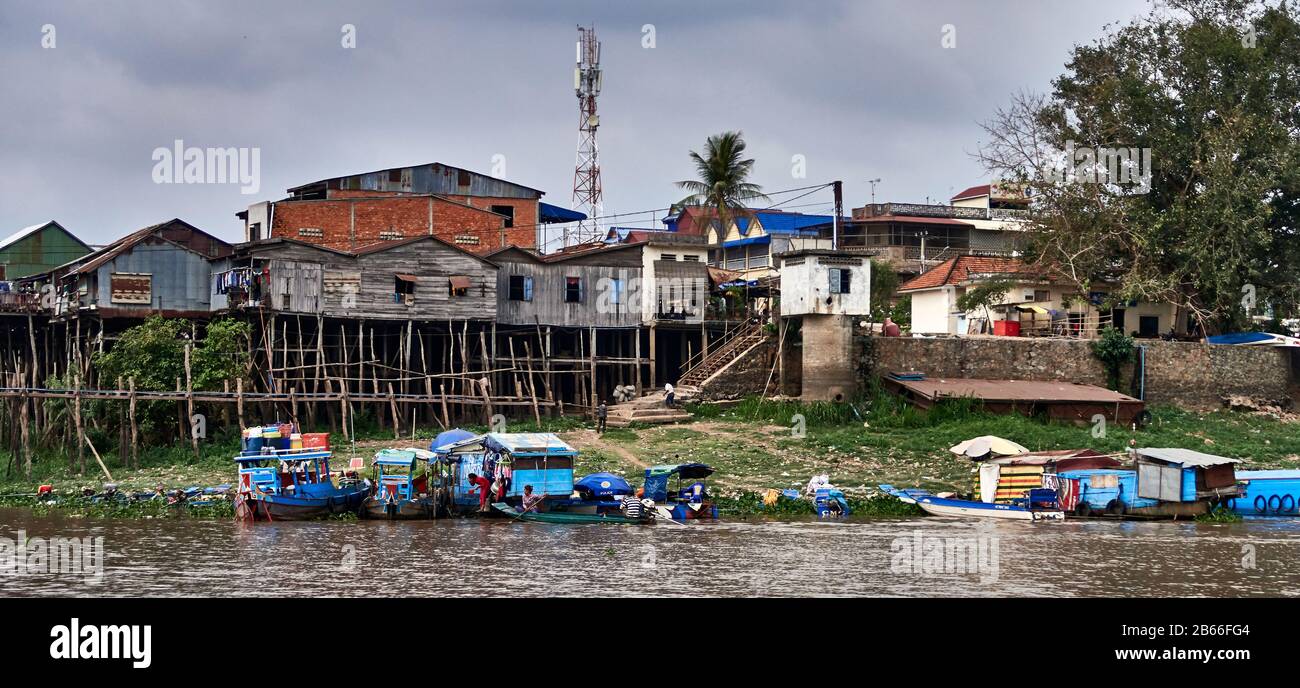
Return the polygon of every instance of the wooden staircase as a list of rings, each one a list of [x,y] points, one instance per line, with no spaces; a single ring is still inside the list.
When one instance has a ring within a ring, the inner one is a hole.
[[[679,378],[678,387],[685,387],[678,393],[697,391],[704,383],[733,362],[747,354],[766,340],[767,334],[762,324],[750,323],[743,327],[733,331],[724,339],[713,346],[706,357],[693,359],[692,364]]]

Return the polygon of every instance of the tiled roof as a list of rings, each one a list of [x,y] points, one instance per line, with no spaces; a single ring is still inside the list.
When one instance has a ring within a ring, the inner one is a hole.
[[[970,274],[999,274],[1031,272],[1030,268],[1021,260],[1012,258],[973,256],[959,256],[946,261],[901,285],[899,291],[911,291],[958,284],[967,280]]]
[[[991,185],[986,184],[968,188],[952,197],[952,201],[991,195]]]

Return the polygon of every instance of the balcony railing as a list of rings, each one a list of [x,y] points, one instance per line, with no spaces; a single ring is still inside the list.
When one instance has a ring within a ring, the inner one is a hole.
[[[943,205],[889,202],[891,203],[871,204],[854,210],[853,217],[858,220],[887,215],[977,220],[1023,220],[1029,218],[1029,211],[1024,209],[998,208],[981,208]]]
[[[40,294],[32,293],[0,292],[0,311],[24,313],[38,313],[43,311]]]

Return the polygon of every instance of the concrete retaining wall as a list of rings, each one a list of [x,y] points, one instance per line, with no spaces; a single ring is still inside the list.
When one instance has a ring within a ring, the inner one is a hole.
[[[1090,341],[994,337],[934,338],[873,338],[877,372],[916,370],[933,377],[959,377],[996,379],[1061,380],[1106,386],[1106,372],[1101,363],[1091,354]],[[1289,349],[1212,345],[1154,340],[1138,340],[1146,352],[1145,398],[1149,403],[1167,403],[1195,409],[1221,408],[1223,395],[1241,395],[1275,402],[1295,398],[1297,387],[1292,358],[1298,355]],[[1128,392],[1134,369],[1130,364],[1121,377],[1121,391]]]

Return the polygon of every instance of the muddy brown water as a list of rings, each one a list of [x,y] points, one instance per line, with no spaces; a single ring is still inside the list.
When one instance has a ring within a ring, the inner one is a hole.
[[[325,522],[245,524],[210,520],[69,519],[57,515],[37,517],[23,509],[0,509],[0,596],[484,596],[1108,596],[1300,596],[1300,519],[1252,520],[1234,524],[1070,521],[1052,524],[917,518],[837,523],[740,520],[710,524],[638,526],[564,525],[466,519],[431,522]],[[54,537],[103,538],[102,568],[95,574],[92,555],[80,574],[17,570],[12,546],[21,530],[31,542]]]

